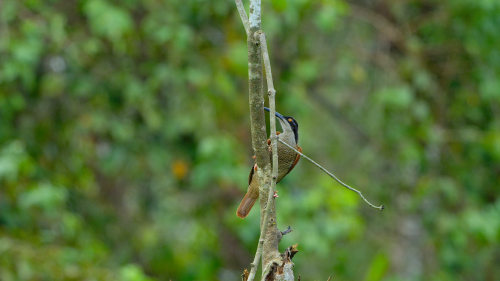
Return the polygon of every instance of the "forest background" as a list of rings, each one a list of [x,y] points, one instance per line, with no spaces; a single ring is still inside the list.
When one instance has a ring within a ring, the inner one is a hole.
[[[0,13],[0,280],[236,280],[253,259],[259,235],[259,216],[256,208],[242,221],[234,213],[247,188],[247,176],[253,162],[250,136],[246,34],[233,1],[124,0],[46,1],[1,0]],[[304,159],[278,186],[278,228],[294,230],[283,238],[282,248],[299,242],[295,273],[305,280],[370,280],[500,280],[500,266],[500,0],[417,1],[263,0],[263,28],[266,33],[277,94],[277,111],[298,120],[302,151],[364,194],[374,205],[386,204],[383,213],[370,208],[354,193],[346,190]]]

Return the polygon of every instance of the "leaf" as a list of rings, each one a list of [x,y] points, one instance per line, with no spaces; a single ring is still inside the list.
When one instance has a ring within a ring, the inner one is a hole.
[[[377,101],[388,107],[396,109],[403,109],[408,108],[413,101],[414,94],[411,88],[407,86],[399,86],[401,87],[384,88],[376,92],[375,95]]]
[[[132,20],[126,10],[115,6],[104,0],[89,0],[84,5],[84,11],[90,22],[91,30],[97,34],[108,38],[113,41],[120,39],[123,35],[132,30]]]
[[[48,183],[42,183],[36,187],[21,194],[18,201],[19,206],[24,209],[29,209],[34,207],[38,207],[46,211],[52,211],[62,206],[66,202],[68,195],[66,189],[60,187],[56,187]]]

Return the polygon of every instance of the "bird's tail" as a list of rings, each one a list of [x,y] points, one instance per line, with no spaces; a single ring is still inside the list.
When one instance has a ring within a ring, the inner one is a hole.
[[[255,203],[258,198],[258,194],[257,192],[257,197],[251,196],[251,194],[247,192],[245,196],[240,204],[238,209],[236,213],[238,217],[242,218],[242,219],[246,217],[249,213]]]

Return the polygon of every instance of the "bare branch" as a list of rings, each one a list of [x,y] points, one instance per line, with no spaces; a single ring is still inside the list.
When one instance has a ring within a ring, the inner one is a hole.
[[[262,222],[263,222],[261,232],[261,238],[259,242],[255,258],[250,272],[249,281],[253,280],[255,275],[260,256],[262,255],[262,246],[264,242],[264,236],[267,232],[268,225],[273,222],[276,223],[276,217],[275,213],[270,217],[271,209],[270,204],[274,198],[275,191],[278,173],[278,156],[277,149],[276,126],[275,112],[275,94],[276,92],[273,85],[270,62],[266,42],[265,34],[259,31],[254,36],[259,36],[261,49],[266,72],[269,98],[270,120],[270,128],[271,130],[270,134],[272,154],[273,155],[272,162],[272,167],[271,185],[268,192],[267,207],[265,210]]]
[[[262,257],[263,280],[272,277],[276,273],[277,265],[282,265],[282,273],[277,274],[284,280],[293,280],[293,263],[284,263],[284,259],[278,250],[278,245],[283,234],[277,229],[275,202],[275,190],[278,173],[278,161],[275,110],[275,96],[276,92],[273,85],[271,70],[265,37],[261,30],[261,0],[250,0],[250,9],[247,33],[249,72],[249,84],[250,112],[252,135],[252,144],[255,152],[257,167],[257,174],[259,182],[259,192],[261,215],[261,232],[256,254],[248,277],[249,281],[254,280],[259,262]],[[267,135],[264,114],[264,100],[262,90],[263,75],[262,68],[262,54],[264,57],[268,88],[270,112],[271,116],[270,121],[271,132],[272,165],[269,157],[268,146],[266,142]],[[246,17],[241,1],[235,0],[244,25]]]
[[[348,189],[352,191],[357,193],[367,204],[373,208],[377,209],[381,211],[386,207],[382,205],[378,207],[372,204],[363,196],[361,192],[347,185],[341,181],[339,179],[324,168],[311,159],[305,155],[278,138],[278,142],[279,141],[284,144],[288,147],[308,160],[322,170],[339,183]]]
[[[253,262],[251,265],[251,269],[248,280],[253,281],[257,271],[257,267],[262,256],[267,230],[268,221],[264,221],[264,211],[273,208],[270,203],[274,201],[268,201],[266,197],[269,187],[269,179],[265,177],[270,175],[271,167],[266,143],[267,135],[264,114],[264,98],[262,90],[263,79],[261,50],[259,41],[255,36],[261,29],[261,0],[250,0],[250,6],[248,34],[247,39],[249,70],[249,86],[250,114],[252,134],[252,143],[256,158],[258,168],[257,173],[260,187],[259,191],[261,214],[261,232],[256,254]]]
[[[282,231],[281,232],[282,235],[285,235],[293,231],[289,225],[288,228],[286,230]]]
[[[256,253],[253,263],[251,263],[251,270],[249,275],[247,279],[249,281],[253,281],[255,277],[257,270],[258,265],[262,254],[262,249],[264,241],[262,238],[264,232],[263,232],[261,228],[261,239],[259,239],[259,242]]]
[[[266,37],[265,33],[260,33],[260,43],[265,69],[268,88],[269,99],[270,105],[270,110],[272,110],[275,108],[271,104],[272,101],[274,103],[275,96],[276,90],[275,92],[272,76],[270,61],[267,46]],[[270,112],[271,119],[274,119],[274,112]],[[274,135],[271,131],[271,141],[276,132],[274,132]]]
[[[241,0],[235,0],[236,5],[239,12],[240,17],[244,26],[247,36],[250,36],[249,20],[247,15],[243,4]]]
[[[261,28],[261,0],[250,0],[250,7],[249,22],[249,26],[250,32],[254,32],[260,30]]]

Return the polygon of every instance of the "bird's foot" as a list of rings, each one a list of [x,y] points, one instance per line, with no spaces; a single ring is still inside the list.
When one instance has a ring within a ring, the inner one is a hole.
[[[276,198],[278,198],[279,197],[277,193],[278,193],[278,191],[274,191],[274,195],[272,195]]]

